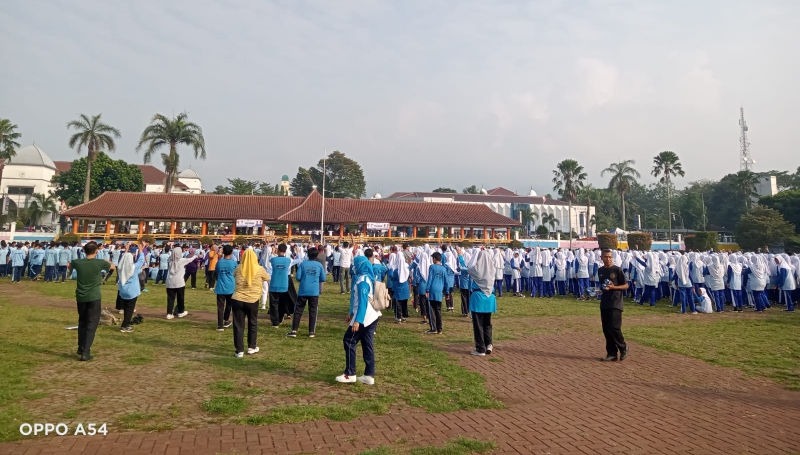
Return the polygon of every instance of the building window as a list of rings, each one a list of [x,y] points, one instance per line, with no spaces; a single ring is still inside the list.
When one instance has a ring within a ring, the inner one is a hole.
[[[8,193],[9,199],[15,203],[18,208],[27,208],[30,204],[32,195],[34,191],[34,187],[30,187],[8,186]]]

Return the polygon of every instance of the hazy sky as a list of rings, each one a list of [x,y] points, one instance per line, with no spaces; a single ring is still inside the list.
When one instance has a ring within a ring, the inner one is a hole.
[[[189,118],[204,128],[208,159],[196,162],[187,148],[182,149],[182,169],[192,165],[209,190],[230,176],[276,183],[284,173],[295,176],[298,166],[308,167],[321,158],[324,148],[342,151],[364,167],[368,192],[427,191],[437,187],[502,186],[526,194],[531,186],[541,194],[552,191],[552,169],[559,160],[572,157],[585,166],[594,185],[606,185],[599,171],[616,159],[635,159],[641,173],[649,174],[653,155],[671,149],[682,158],[687,182],[738,171],[738,106],[744,105],[757,170],[794,169],[800,164],[796,143],[800,112],[800,28],[800,1],[660,0],[420,1],[88,1],[4,0],[0,2],[0,116],[18,124],[24,146],[34,141],[55,160],[73,160],[64,123],[82,113],[97,114],[122,131],[116,157],[139,163],[143,158],[133,152],[141,132],[155,113],[189,112]]]

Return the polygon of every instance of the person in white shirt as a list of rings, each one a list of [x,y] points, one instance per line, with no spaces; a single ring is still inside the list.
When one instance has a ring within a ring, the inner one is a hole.
[[[353,260],[355,245],[351,246],[348,242],[344,242],[339,248],[340,256],[340,272],[339,281],[341,294],[350,293],[350,269]],[[352,241],[352,234],[351,239]]]

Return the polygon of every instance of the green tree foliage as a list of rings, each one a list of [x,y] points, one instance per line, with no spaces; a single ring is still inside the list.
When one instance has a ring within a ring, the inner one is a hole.
[[[467,187],[462,190],[462,194],[481,194],[480,190],[476,185],[472,185],[468,187]]]
[[[718,233],[714,231],[707,231],[705,232],[699,232],[687,235],[684,239],[686,250],[700,251],[719,250]]]
[[[529,206],[524,206],[518,210],[517,220],[520,221],[525,229],[527,235],[530,235],[530,230],[531,226],[536,220],[538,216]]]
[[[634,249],[642,251],[646,251],[651,249],[652,243],[652,235],[648,232],[630,232],[627,236],[628,245],[629,249]]]
[[[613,249],[611,250],[617,249],[618,245],[618,239],[616,234],[610,233],[598,233],[597,236],[599,247],[602,249]]]
[[[541,216],[541,224],[548,227],[550,231],[554,231],[559,225],[559,221],[555,215],[550,213],[546,213]]]
[[[34,193],[32,196],[32,200],[28,208],[28,215],[30,218],[31,224],[36,225],[40,224],[44,215],[57,213],[57,201],[55,197],[52,193],[48,194]]]
[[[440,187],[440,188],[435,189],[431,192],[438,193],[457,193],[457,191],[453,189],[444,187]]]
[[[315,167],[307,169],[300,167],[296,176],[291,182],[290,186],[293,196],[306,196],[313,191],[313,185],[317,185],[317,191],[321,193],[323,186],[323,163],[325,170],[325,187],[326,195],[338,198],[346,198],[357,199],[366,195],[366,184],[361,166],[355,161],[346,157],[343,152],[335,151],[328,155],[326,163],[320,160]]]
[[[139,192],[144,190],[143,176],[139,168],[122,160],[113,160],[103,152],[99,152],[92,164],[90,191],[90,198],[95,198],[106,191],[130,191]],[[56,175],[53,179],[56,188],[55,195],[61,200],[65,201],[69,207],[82,202],[85,191],[85,177],[87,173],[87,157],[72,161],[71,170]]]
[[[550,232],[548,229],[545,225],[541,225],[537,227],[535,233],[536,231],[537,236],[541,237],[546,238],[548,237]]]
[[[579,165],[577,161],[570,159],[565,159],[559,163],[553,171],[554,177],[552,181],[554,185],[553,188],[560,196],[568,202],[568,208],[569,228],[574,232],[571,225],[572,213],[572,206],[585,183],[587,176],[583,167]],[[573,235],[570,235],[570,248]]]
[[[177,149],[179,145],[187,145],[193,149],[195,159],[206,159],[205,143],[202,129],[196,124],[188,121],[188,114],[184,112],[171,119],[161,114],[155,114],[150,123],[143,131],[136,149],[137,153],[145,147],[144,164],[150,163],[154,153],[163,147],[169,147],[169,153],[162,153],[161,157],[167,178],[165,186],[165,193],[170,193],[177,179],[180,159]]]
[[[115,151],[116,147],[115,139],[119,139],[121,136],[119,130],[101,121],[101,114],[89,117],[84,114],[80,114],[79,118],[71,121],[66,124],[67,128],[78,131],[72,135],[68,142],[70,148],[74,148],[79,155],[83,147],[87,147],[87,165],[85,169],[85,173],[83,203],[87,203],[91,199],[90,192],[91,185],[90,183],[93,163],[99,153],[103,150],[110,152]]]
[[[752,251],[772,245],[782,243],[793,237],[795,230],[795,225],[786,221],[779,212],[770,208],[760,206],[755,208],[750,212],[743,215],[738,223],[735,231],[737,242],[742,249]]]
[[[213,194],[244,195],[258,195],[267,196],[280,195],[282,194],[278,185],[272,185],[266,182],[250,181],[238,178],[227,178],[228,184],[227,186],[218,185],[213,192]]]
[[[635,160],[624,160],[616,163],[612,163],[609,167],[600,172],[602,177],[608,172],[611,177],[608,188],[616,193],[620,196],[621,208],[622,229],[626,231],[626,215],[625,194],[629,192],[632,186],[637,183],[636,179],[641,177],[640,173],[634,168]]]
[[[672,182],[673,178],[679,176],[683,177],[685,173],[682,168],[678,155],[671,151],[662,151],[659,155],[655,156],[653,162],[654,164],[651,173],[654,177],[660,178],[659,182],[666,187],[667,195],[667,211],[666,215],[668,220],[670,249],[672,244],[672,221],[671,196]]]
[[[20,133],[16,132],[17,125],[12,123],[9,119],[4,119],[0,118],[0,159],[8,159],[16,155],[16,149],[20,147],[20,144],[16,141],[22,137]]]
[[[775,210],[781,214],[786,220],[795,225],[796,228],[800,228],[800,189],[796,190],[782,191],[773,196],[768,196],[760,198],[759,204]]]

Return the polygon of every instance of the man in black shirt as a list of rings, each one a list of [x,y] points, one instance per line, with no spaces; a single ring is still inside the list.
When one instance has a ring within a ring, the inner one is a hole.
[[[600,360],[607,361],[616,361],[618,350],[620,354],[619,361],[624,360],[628,354],[628,348],[625,342],[621,331],[623,304],[623,292],[629,288],[623,271],[620,267],[613,265],[613,256],[611,250],[603,250],[601,257],[604,266],[598,269],[598,277],[602,293],[600,307],[603,332],[606,340],[607,356]]]

